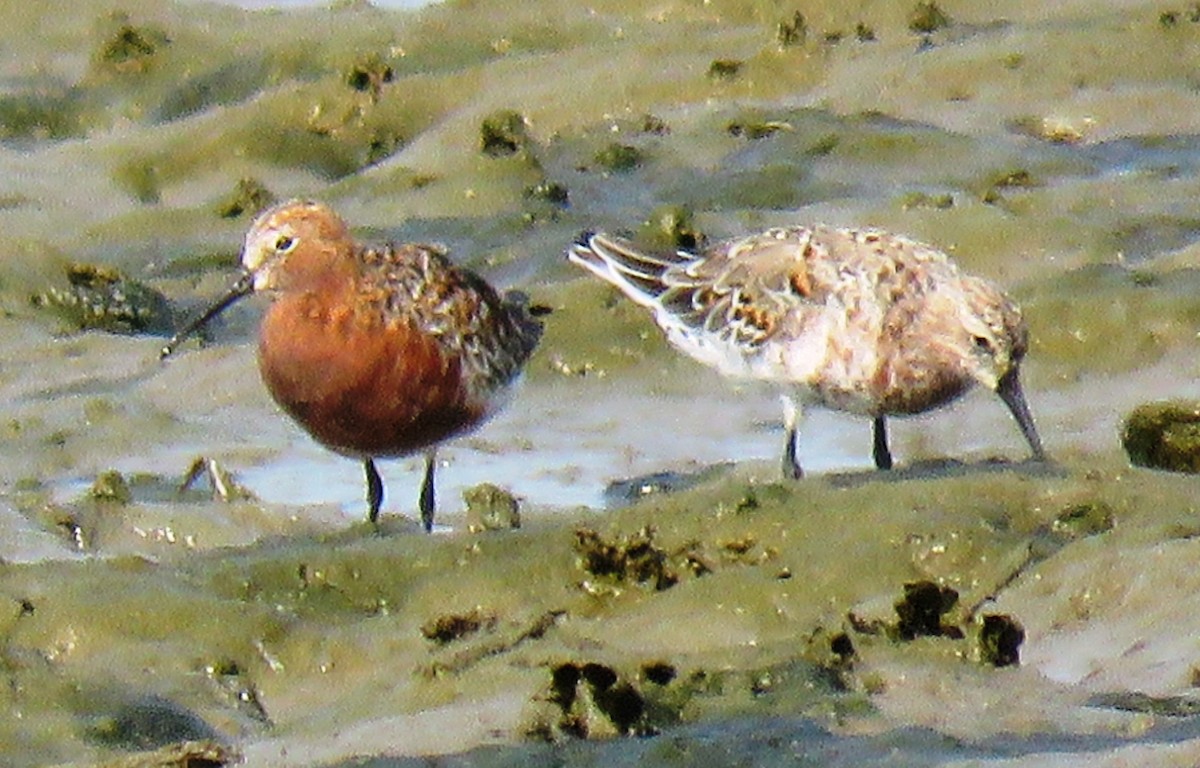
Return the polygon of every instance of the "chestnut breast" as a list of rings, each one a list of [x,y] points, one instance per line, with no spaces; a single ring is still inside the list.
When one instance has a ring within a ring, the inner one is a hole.
[[[474,402],[463,383],[462,360],[446,354],[444,346],[405,317],[381,318],[358,304],[361,299],[352,284],[323,286],[316,290],[282,294],[273,302],[263,321],[260,333],[259,362],[263,380],[276,402],[322,444],[344,454],[362,456],[398,456],[418,451],[469,429],[485,417],[486,403]]]

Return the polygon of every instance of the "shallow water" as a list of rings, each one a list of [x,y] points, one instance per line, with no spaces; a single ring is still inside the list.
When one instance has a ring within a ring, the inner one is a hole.
[[[794,10],[766,2],[442,3],[407,12],[357,6],[260,13],[206,3],[92,3],[15,8],[0,36],[8,52],[0,83],[0,555],[0,670],[6,676],[3,763],[97,763],[145,746],[163,721],[167,738],[215,732],[260,765],[335,764],[354,755],[389,755],[381,765],[464,751],[446,764],[654,764],[691,759],[949,765],[1191,764],[1200,749],[1193,718],[1161,713],[1195,695],[1195,500],[1191,479],[1129,469],[1117,441],[1123,416],[1146,399],[1198,396],[1200,99],[1194,86],[1200,22],[1150,2],[945,4],[953,23],[925,38],[907,28],[914,2],[809,3],[804,43],[782,49],[776,34]],[[155,359],[162,337],[79,331],[29,298],[65,286],[71,261],[111,265],[167,295],[178,322],[227,286],[249,215],[219,216],[247,176],[277,196],[316,195],[338,207],[364,237],[443,240],[460,260],[551,307],[546,336],[509,408],[485,427],[442,448],[438,537],[416,536],[417,459],[381,462],[388,493],[381,536],[364,531],[361,466],[322,450],[277,412],[256,375],[252,337],[261,306],[249,302],[164,365]],[[996,398],[980,391],[939,412],[890,424],[899,472],[873,472],[867,421],[814,410],[801,430],[805,482],[779,485],[780,405],[771,388],[728,382],[671,352],[641,312],[564,264],[562,248],[582,228],[638,229],[679,205],[710,238],[794,221],[880,225],[930,241],[1013,292],[1032,326],[1026,390],[1055,467],[1029,467],[1017,428]],[[529,746],[521,735],[546,716],[548,671],[568,662],[608,667],[664,711],[664,736],[587,746],[556,730],[564,747]],[[926,578],[962,593],[955,620],[977,634],[972,604],[1018,617],[1026,632],[1019,669],[987,669],[962,642],[939,636],[902,644],[851,626],[850,614],[890,622],[903,584]],[[576,526],[619,540],[649,527],[681,583],[661,591],[584,571]],[[522,531],[473,537],[466,532],[461,491],[486,480],[522,498]],[[213,502],[204,485],[180,496],[173,488],[197,455],[215,457],[258,501]],[[479,152],[481,121],[504,108],[527,118],[525,151],[496,159]],[[476,609],[494,620],[480,635],[436,647],[419,632],[424,621]],[[830,673],[827,635],[845,630],[860,650],[851,668]],[[93,498],[92,482],[110,468],[129,481],[130,504]],[[637,168],[605,168],[612,142],[642,151]],[[1096,706],[1092,697],[1139,691],[1167,702]],[[644,669],[660,661],[680,670],[680,681],[656,688]],[[1077,511],[1116,523],[1067,536]],[[566,208],[537,193],[553,182],[569,190]],[[550,615],[545,634],[512,641]]]

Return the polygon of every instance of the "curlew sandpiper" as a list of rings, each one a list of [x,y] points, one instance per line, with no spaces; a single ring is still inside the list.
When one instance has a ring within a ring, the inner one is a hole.
[[[802,403],[873,417],[873,458],[878,469],[892,468],[885,417],[922,413],[952,401],[977,383],[997,393],[1015,418],[1036,460],[1046,458],[1019,380],[1019,368],[1028,347],[1028,330],[1017,306],[989,281],[962,273],[944,252],[907,238],[872,229],[848,229],[818,226],[773,229],[690,252],[650,253],[619,237],[586,232],[568,250],[568,259],[620,289],[629,299],[650,310],[671,344],[693,358],[730,376],[766,380],[782,386],[786,435],[783,463],[784,475],[800,478],[802,471],[796,456],[796,436]]]
[[[425,453],[425,468],[418,505],[424,529],[431,530],[435,505],[434,482],[437,445],[478,427],[499,409],[537,343],[542,329],[518,295],[501,296],[478,275],[450,263],[443,247],[421,244],[361,245],[353,239],[345,222],[325,203],[297,200],[276,205],[259,215],[246,236],[241,258],[244,272],[227,294],[175,335],[161,351],[165,359],[179,343],[240,298],[258,291],[273,298],[260,325],[258,352],[260,373],[275,402],[320,443],[339,454],[361,459],[365,470],[369,521],[376,523],[385,492],[374,459]]]

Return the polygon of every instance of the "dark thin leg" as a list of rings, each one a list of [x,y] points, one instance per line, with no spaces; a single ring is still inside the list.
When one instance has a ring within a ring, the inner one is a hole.
[[[782,462],[782,471],[785,479],[801,479],[803,476],[803,472],[797,457],[796,452],[797,429],[794,426],[786,429],[786,438]]]
[[[366,476],[368,509],[368,521],[376,525],[384,496],[383,483],[371,457],[364,460],[364,467]]]
[[[888,445],[885,417],[881,415],[875,417],[873,427],[873,456],[876,467],[881,470],[890,470],[893,466],[893,462]]]
[[[803,472],[796,454],[796,448],[798,425],[801,415],[800,407],[792,396],[787,394],[781,394],[781,402],[783,409],[783,416],[785,435],[785,443],[782,461],[782,474],[785,479],[799,479],[803,477]]]
[[[431,451],[426,456],[426,464],[424,476],[420,491],[419,508],[423,526],[427,533],[432,530],[435,507],[435,494],[434,485],[436,461],[435,452]]]

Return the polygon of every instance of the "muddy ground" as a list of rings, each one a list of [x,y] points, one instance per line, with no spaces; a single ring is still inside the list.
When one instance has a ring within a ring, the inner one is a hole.
[[[0,87],[0,555],[0,745],[10,766],[114,763],[190,740],[222,761],[239,752],[249,765],[324,765],[372,755],[385,765],[494,745],[446,764],[552,761],[653,765],[701,760],[861,760],[900,753],[911,764],[1191,764],[1197,759],[1196,479],[1129,466],[1118,437],[1125,415],[1147,400],[1198,397],[1200,94],[1200,13],[1181,3],[908,2],[450,2],[407,14],[354,3],[304,10],[250,12],[201,3],[96,1],[23,6],[7,15]],[[771,390],[727,381],[668,350],[643,314],[563,263],[562,249],[583,228],[623,229],[660,244],[683,230],[715,238],[783,222],[879,225],[929,241],[1006,287],[1023,306],[1032,330],[1026,389],[1053,463],[1031,464],[1012,420],[993,396],[978,392],[934,415],[894,423],[895,472],[870,469],[868,423],[814,412],[800,439],[805,481],[779,480],[780,416]],[[460,261],[552,308],[545,340],[508,412],[441,451],[439,531],[425,537],[414,522],[419,459],[382,464],[389,494],[381,532],[364,525],[360,467],[323,451],[274,409],[255,372],[253,301],[164,365],[156,357],[164,335],[233,280],[239,243],[257,204],[304,194],[334,204],[364,237],[445,241]],[[520,529],[472,533],[461,493],[489,481],[520,498]],[[204,481],[180,495],[177,484],[198,455],[216,459],[246,493],[215,501]]]

